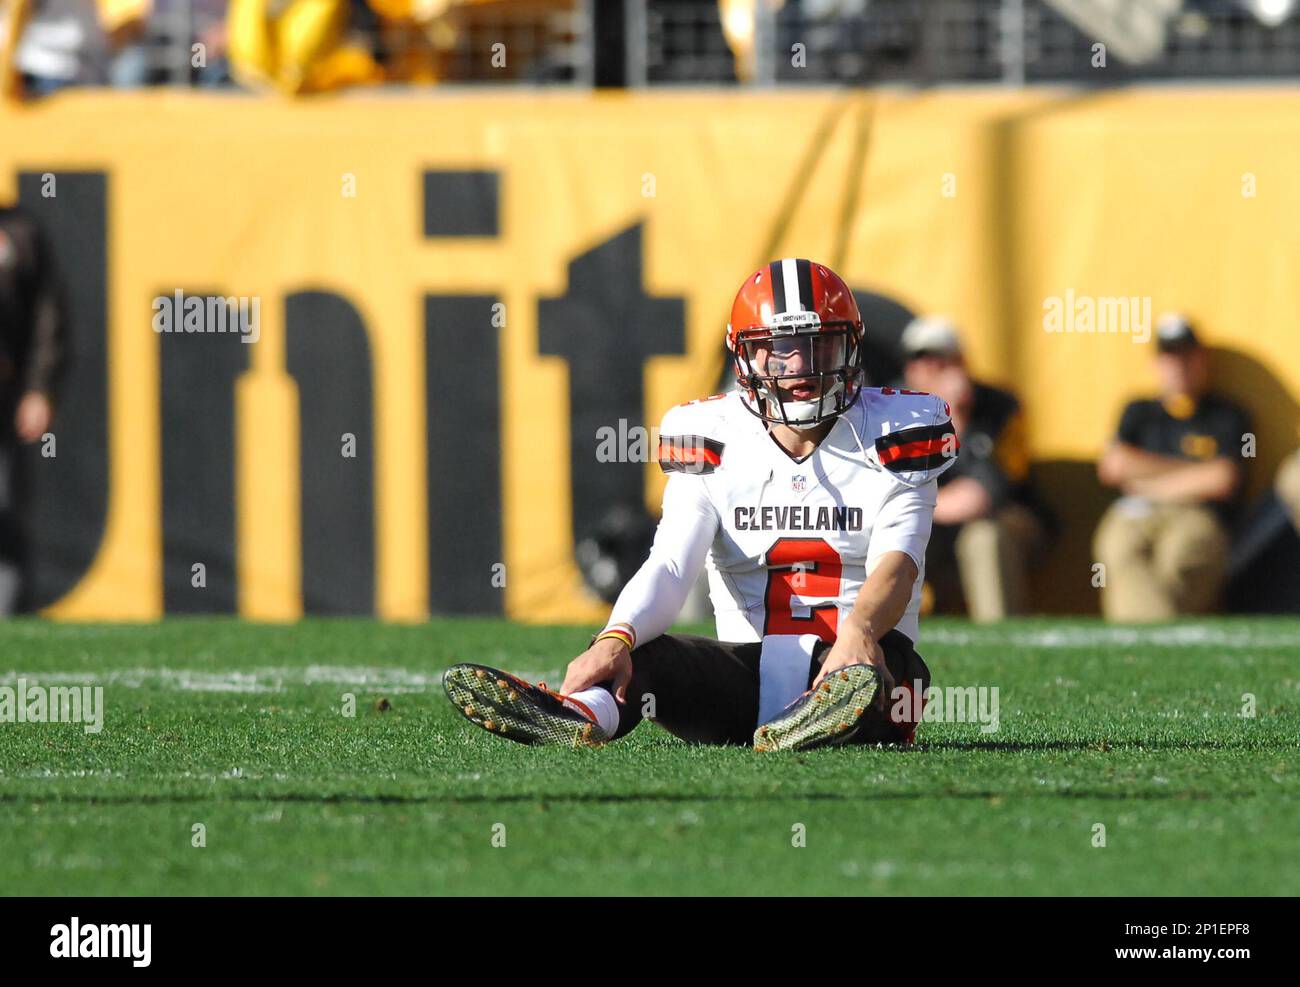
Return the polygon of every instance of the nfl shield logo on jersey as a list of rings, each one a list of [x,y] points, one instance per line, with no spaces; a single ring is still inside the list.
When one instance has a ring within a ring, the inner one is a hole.
[[[805,493],[807,486],[806,475],[798,474],[791,477],[791,488],[794,493]]]

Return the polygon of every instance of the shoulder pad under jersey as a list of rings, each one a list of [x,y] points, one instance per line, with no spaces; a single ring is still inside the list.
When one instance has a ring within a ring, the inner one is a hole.
[[[883,468],[908,485],[918,486],[938,477],[956,461],[959,445],[950,417],[949,405],[941,398],[927,393],[887,388],[868,388],[863,393],[868,429],[874,443],[870,453]]]
[[[729,395],[724,393],[678,405],[665,414],[659,431],[658,462],[665,473],[680,472],[697,475],[712,474],[721,464],[725,449],[724,430]]]

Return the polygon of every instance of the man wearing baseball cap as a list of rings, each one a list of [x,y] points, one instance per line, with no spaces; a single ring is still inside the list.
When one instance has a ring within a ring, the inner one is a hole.
[[[1123,494],[1104,514],[1093,541],[1096,560],[1103,564],[1102,609],[1108,620],[1132,622],[1168,620],[1182,614],[1207,613],[1217,605],[1227,567],[1229,543],[1225,522],[1231,518],[1244,479],[1243,448],[1251,426],[1247,413],[1237,404],[1210,390],[1209,355],[1187,318],[1173,313],[1162,316],[1156,324],[1158,397],[1130,402],[1122,413],[1117,434],[1097,465],[1099,479]]]
[[[957,328],[946,317],[922,317],[909,324],[901,336],[906,387],[936,394],[948,401],[963,453],[940,479],[926,569],[937,609],[950,611],[959,592],[973,621],[988,622],[1028,612],[1027,571],[1044,544],[1047,512],[1040,506],[1028,482],[1029,459],[1023,414],[1018,399],[1011,393],[973,379],[967,368]]]

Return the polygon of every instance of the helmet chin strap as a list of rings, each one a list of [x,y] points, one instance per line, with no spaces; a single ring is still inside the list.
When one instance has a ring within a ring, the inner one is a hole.
[[[825,418],[819,421],[790,421],[788,424],[789,427],[798,431],[810,431],[825,423],[829,419]]]

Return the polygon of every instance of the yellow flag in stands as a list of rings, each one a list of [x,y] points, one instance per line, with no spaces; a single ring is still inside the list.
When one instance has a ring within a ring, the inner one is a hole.
[[[30,9],[30,0],[0,0],[0,98],[20,98],[21,94],[15,66],[15,57],[17,42]]]
[[[101,23],[106,31],[112,32],[131,22],[145,19],[152,11],[152,0],[96,0]]]
[[[229,55],[236,80],[248,86],[270,85],[286,93],[319,91],[382,80],[382,71],[366,51],[344,43],[349,19],[349,4],[343,0],[291,0],[275,3],[264,0],[231,0],[227,17]]]

